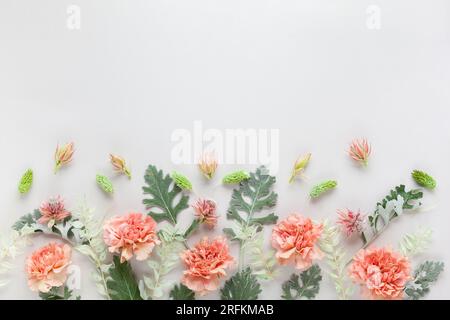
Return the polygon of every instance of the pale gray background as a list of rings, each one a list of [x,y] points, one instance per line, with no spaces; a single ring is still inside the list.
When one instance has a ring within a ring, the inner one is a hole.
[[[360,208],[368,213],[395,184],[413,185],[409,173],[414,168],[426,169],[437,178],[439,185],[435,192],[425,194],[425,207],[436,206],[434,210],[403,217],[395,222],[377,243],[396,245],[403,235],[425,225],[434,228],[434,242],[427,255],[414,260],[415,265],[425,258],[444,260],[449,267],[450,217],[448,199],[450,180],[449,86],[450,82],[450,3],[445,0],[377,0],[320,0],[300,1],[248,0],[132,1],[0,0],[0,165],[2,172],[0,183],[0,210],[1,232],[6,232],[15,220],[38,206],[41,201],[55,194],[62,194],[72,208],[84,194],[97,211],[99,217],[143,209],[141,189],[144,170],[150,162],[168,171],[176,168],[191,176],[199,194],[215,198],[221,208],[220,228],[229,224],[224,217],[231,190],[220,186],[218,179],[207,185],[193,166],[175,166],[170,161],[171,133],[178,128],[192,129],[193,120],[201,120],[207,128],[280,128],[279,204],[276,210],[281,217],[296,211],[315,218],[335,218],[335,210],[341,207]],[[107,156],[109,152],[121,153],[130,161],[135,179],[118,178],[114,180],[117,191],[112,201],[99,192],[94,180],[96,172],[111,174]],[[349,140],[364,135],[373,143],[374,151],[369,168],[361,171],[344,154]],[[37,298],[36,294],[29,291],[23,271],[24,255],[17,259],[17,268],[8,287],[0,289],[0,298]],[[55,176],[52,172],[52,158],[56,142],[76,141],[76,155],[72,165]],[[288,186],[287,181],[292,163],[298,155],[309,151],[313,153],[307,181]],[[315,181],[336,178],[340,188],[314,204],[308,200],[307,191]],[[84,269],[81,292],[83,299],[98,298],[88,273],[90,266],[85,257],[75,254],[73,261]],[[31,193],[22,199],[17,193],[17,181],[28,167],[35,169],[36,179]],[[81,6],[81,31],[66,29],[66,8],[70,3]],[[427,298],[449,299],[450,277],[446,270]],[[281,284],[293,270],[285,267],[278,281],[265,284],[262,298],[279,298]],[[366,26],[366,9],[371,3],[381,8],[381,30],[369,30]],[[332,299],[337,297],[327,278],[323,283],[319,298]],[[192,212],[187,210],[182,219],[186,224]],[[234,168],[220,167],[218,176]],[[39,237],[33,248],[49,240]],[[351,242],[349,248],[355,249],[358,244]],[[172,277],[179,278],[179,270]]]

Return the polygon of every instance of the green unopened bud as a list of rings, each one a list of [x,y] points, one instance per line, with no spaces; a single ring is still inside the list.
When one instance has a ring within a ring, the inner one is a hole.
[[[173,171],[171,175],[172,178],[177,186],[183,190],[190,191],[193,189],[192,184],[189,179],[185,176],[175,171]]]
[[[224,178],[223,176],[222,182],[225,184],[237,184],[241,182],[250,178],[250,176],[248,172],[241,170],[227,174]]]
[[[311,190],[310,193],[310,197],[313,198],[317,198],[323,194],[324,193],[335,188],[337,186],[337,182],[333,180],[330,180],[326,181],[314,186]]]
[[[28,193],[32,185],[33,181],[33,171],[30,169],[28,169],[23,175],[19,183],[18,188],[19,192],[22,194],[24,194]]]
[[[311,157],[311,153],[309,153],[302,157],[299,157],[295,163],[289,180],[289,183],[292,183],[295,179],[298,176],[302,174],[309,162]]]
[[[114,193],[114,190],[113,185],[109,178],[108,178],[105,176],[98,174],[96,176],[96,181],[98,185],[105,193],[112,194]]]
[[[414,170],[411,175],[417,184],[428,189],[433,189],[436,187],[436,183],[435,179],[426,173],[422,171],[418,170]]]

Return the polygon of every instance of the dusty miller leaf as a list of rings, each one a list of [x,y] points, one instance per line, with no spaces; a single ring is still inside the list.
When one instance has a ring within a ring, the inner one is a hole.
[[[258,296],[261,292],[260,284],[258,282],[256,278],[252,273],[251,269],[248,266],[246,269],[239,272],[233,276],[233,277],[226,281],[224,286],[221,290],[221,300],[257,300]]]
[[[319,243],[320,248],[325,254],[328,267],[328,272],[327,272],[334,283],[337,294],[340,300],[347,300],[353,292],[353,288],[347,278],[346,260],[346,253],[342,248],[340,235],[341,231],[339,227],[335,225],[330,225],[326,220],[323,225],[323,231]]]
[[[397,200],[399,195],[400,196],[404,199],[403,209],[412,209],[417,206],[416,205],[416,204],[410,202],[413,201],[418,200],[422,198],[423,196],[423,192],[419,191],[420,190],[415,189],[408,191],[405,190],[405,185],[402,185],[395,187],[395,189],[390,191],[390,194],[385,197],[379,204],[380,204],[384,207],[388,201],[393,200]]]
[[[182,242],[174,239],[169,241],[165,240],[162,236],[161,243],[156,249],[156,255],[160,258],[157,260],[148,260],[147,265],[151,272],[150,276],[144,276],[143,280],[144,284],[144,289],[148,289],[147,296],[153,299],[162,297],[164,294],[164,290],[169,284],[163,278],[175,268],[179,261],[179,256],[184,247],[183,246]]]
[[[31,227],[36,228],[36,232],[40,231],[39,229],[38,231],[36,224],[37,224],[37,220],[41,217],[40,211],[36,209],[31,213],[27,214],[23,216],[16,222],[14,224],[12,227],[14,230],[19,231],[23,229],[25,227]]]
[[[392,203],[392,200],[399,200],[400,196],[403,199],[402,208],[406,210],[415,208],[418,205],[420,205],[420,201],[418,204],[413,203],[413,202],[422,198],[424,194],[420,191],[415,189],[408,191],[405,190],[405,185],[401,185],[394,188],[381,202],[377,203],[377,209],[369,218],[370,225],[377,231],[377,226],[378,220],[380,216],[379,211],[380,211],[379,207],[386,209],[388,203]],[[390,216],[389,221],[398,216],[398,212],[395,212]],[[389,222],[385,222],[386,225]]]
[[[425,251],[429,246],[431,242],[432,234],[432,230],[428,228],[422,229],[412,234],[406,234],[402,239],[400,243],[400,250],[403,255],[410,257],[421,253]]]
[[[250,178],[240,183],[239,189],[234,189],[227,214],[227,218],[235,220],[242,224],[250,225],[255,224],[261,225],[266,224],[275,224],[278,218],[274,213],[258,218],[253,218],[254,214],[268,208],[271,208],[275,206],[277,199],[277,194],[271,190],[276,181],[275,177],[269,175],[266,168],[262,166],[263,167],[258,168],[255,173],[250,173]],[[245,213],[245,217],[242,217],[241,213]]]
[[[39,297],[43,300],[67,300],[71,299],[73,295],[73,291],[71,290],[66,286],[62,287],[64,288],[58,287],[53,287],[47,292],[46,293],[42,292],[39,293]],[[75,299],[79,300],[81,299],[78,295]]]
[[[11,270],[15,268],[14,264],[12,262],[20,253],[21,255],[23,249],[29,242],[28,236],[32,231],[25,230],[28,228],[24,228],[20,231],[12,230],[8,235],[4,235],[0,234],[0,288],[4,286],[9,283],[9,279],[8,274]]]
[[[368,218],[370,228],[372,233],[372,237],[378,233],[384,228],[388,226],[390,222],[401,214],[405,210],[415,209],[421,205],[421,203],[417,201],[423,197],[423,193],[416,189],[406,191],[404,185],[399,185],[394,188],[384,199],[377,203],[377,208]],[[369,229],[361,233],[361,237],[364,243],[371,239]]]
[[[283,293],[282,298],[288,300],[295,300],[303,297],[309,299],[311,299],[315,297],[319,291],[320,287],[320,282],[322,279],[321,270],[318,265],[313,265],[308,269],[300,274],[300,278],[298,274],[292,274],[290,279],[284,283],[283,283],[282,287]]]
[[[250,237],[247,241],[243,242],[242,246],[245,251],[247,256],[249,260],[249,264],[251,268],[252,272],[258,279],[267,281],[271,280],[275,277],[277,273],[276,269],[278,264],[275,255],[275,251],[272,249],[266,249],[264,246],[264,236],[262,232],[257,232]]]
[[[235,240],[236,239],[236,235],[235,231],[231,228],[224,228],[223,231],[226,236],[231,240]]]
[[[98,219],[94,214],[95,210],[87,205],[85,199],[72,214],[73,219],[76,219],[72,224],[79,236],[79,243],[83,243],[73,248],[76,250],[88,256],[95,266],[95,270],[92,275],[98,292],[103,296],[110,299],[106,285],[107,273],[110,266],[105,263],[107,255],[107,249],[103,240],[103,223],[102,219]]]
[[[75,240],[80,240],[77,235],[75,235],[74,231],[76,231],[74,227],[73,228],[73,223],[76,221],[69,217],[59,223],[53,225],[49,231],[50,231],[55,234],[61,236],[62,238],[71,240],[75,238]],[[43,231],[47,233],[46,229]],[[79,242],[81,241],[77,241],[75,242]]]
[[[110,298],[114,300],[142,300],[140,293],[139,288],[132,270],[128,262],[121,263],[119,256],[114,256],[113,260],[113,264],[109,270],[109,275],[110,277],[107,281],[107,286]]]
[[[20,231],[26,228],[30,229],[34,232],[42,232],[46,234],[53,234],[61,237],[67,240],[73,240],[76,242],[80,242],[79,235],[73,231],[77,231],[74,225],[80,222],[77,219],[71,216],[66,217],[66,218],[50,226],[41,224],[37,221],[41,218],[41,213],[37,208],[33,212],[23,216],[12,226],[13,230]]]
[[[177,222],[177,217],[180,212],[188,207],[188,203],[189,197],[185,195],[181,196],[177,203],[175,198],[182,192],[181,188],[176,185],[170,175],[164,175],[162,170],[158,170],[155,166],[149,165],[146,171],[144,178],[147,186],[143,187],[144,194],[148,194],[152,198],[144,199],[143,202],[149,211],[149,215],[153,217],[157,222],[165,220],[170,221],[174,226]],[[151,210],[156,208],[162,211],[160,212],[155,212]]]
[[[170,297],[174,300],[195,300],[195,293],[183,284],[179,284],[174,286],[170,293]]]
[[[439,274],[443,271],[444,267],[444,262],[426,261],[419,266],[416,270],[414,274],[414,280],[408,283],[405,289],[405,293],[413,300],[417,300],[423,297],[430,291],[430,285],[437,281]]]

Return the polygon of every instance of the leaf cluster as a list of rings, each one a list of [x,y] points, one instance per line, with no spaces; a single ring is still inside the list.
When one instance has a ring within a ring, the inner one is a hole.
[[[426,261],[419,266],[414,273],[414,280],[408,283],[405,289],[405,292],[408,297],[413,300],[417,300],[424,297],[430,290],[430,286],[435,282],[436,282],[440,274],[444,268],[444,262]]]
[[[347,256],[346,252],[342,249],[339,228],[335,225],[331,225],[327,222],[325,222],[321,237],[319,241],[319,246],[322,252],[324,253],[329,269],[328,273],[333,280],[338,297],[342,300],[348,299],[353,292],[353,288],[348,284],[347,277],[347,271],[346,266]]]
[[[292,274],[289,280],[282,284],[282,289],[283,293],[281,298],[288,300],[296,300],[301,298],[312,299],[318,294],[320,287],[320,283],[322,279],[321,270],[318,265],[313,265],[308,269],[302,272],[300,275],[296,274]]]
[[[143,191],[145,195],[149,195],[150,197],[143,200],[143,202],[149,211],[148,214],[154,218],[158,222],[166,220],[170,222],[171,224],[176,225],[179,213],[188,207],[188,203],[189,197],[182,194],[182,189],[176,184],[174,182],[170,175],[164,175],[163,171],[157,169],[154,165],[149,165],[144,176],[146,186],[143,187]]]
[[[129,263],[125,261],[121,264],[119,256],[115,255],[113,258],[113,265],[109,269],[109,276],[107,280],[107,285],[108,293],[112,300],[142,300],[140,293],[139,287],[134,274]]]
[[[257,300],[259,295],[261,292],[261,288],[256,278],[252,273],[250,267],[249,267],[236,273],[233,277],[226,281],[224,286],[221,290],[221,300]]]
[[[235,220],[242,225],[259,225],[272,224],[276,223],[278,218],[274,213],[261,217],[255,218],[254,216],[256,212],[260,212],[265,209],[273,208],[276,204],[277,198],[277,194],[272,189],[276,181],[276,178],[268,174],[266,168],[262,166],[257,169],[254,173],[250,173],[250,178],[241,182],[238,189],[234,189],[227,214],[227,219]]]

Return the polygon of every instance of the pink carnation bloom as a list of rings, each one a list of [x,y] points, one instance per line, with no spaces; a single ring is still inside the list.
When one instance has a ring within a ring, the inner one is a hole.
[[[53,287],[59,287],[63,285],[67,278],[67,267],[71,262],[71,250],[70,246],[66,244],[51,243],[46,246],[39,249],[26,259],[26,270],[28,277],[28,285],[32,291],[48,292]]]
[[[401,299],[406,283],[411,279],[410,272],[410,265],[407,258],[393,251],[389,248],[374,248],[366,250],[361,250],[356,254],[350,267],[350,277],[356,282],[362,285],[364,293],[370,297],[375,299],[379,298],[384,299]]]
[[[192,206],[195,212],[196,217],[202,222],[200,223],[205,223],[208,227],[213,228],[216,226],[218,218],[216,214],[216,210],[217,206],[215,202],[213,200],[205,199],[198,199],[196,203]]]
[[[72,214],[65,208],[64,201],[60,196],[55,197],[51,199],[47,202],[42,203],[39,209],[41,216],[38,220],[38,223],[45,224],[53,225],[56,222],[63,220]]]
[[[136,254],[136,260],[141,261],[147,259],[151,253],[155,245],[161,244],[156,233],[156,222],[149,216],[138,213],[130,213],[124,216],[117,216],[112,218],[106,222],[103,228],[104,230],[103,238],[111,253],[121,253],[121,262],[128,261]]]
[[[193,248],[182,253],[181,257],[184,262],[186,269],[183,273],[182,283],[193,291],[202,295],[215,290],[220,286],[220,279],[226,276],[226,269],[230,267],[234,264],[234,258],[230,255],[228,245],[226,239],[222,237],[218,237],[210,242],[206,236]]]
[[[279,222],[274,228],[272,234],[272,246],[277,250],[276,257],[279,263],[282,265],[293,263],[297,269],[304,270],[310,267],[315,259],[320,259],[323,257],[323,253],[316,247],[316,244],[321,235],[323,227],[322,224],[314,224],[310,218],[305,218],[298,214],[292,214],[287,218]]]
[[[364,228],[364,215],[360,211],[356,212],[347,209],[343,210],[337,210],[338,215],[338,219],[337,223],[341,225],[343,230],[348,237],[355,233],[361,233]]]

